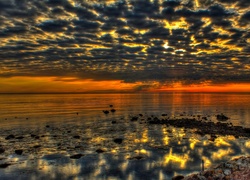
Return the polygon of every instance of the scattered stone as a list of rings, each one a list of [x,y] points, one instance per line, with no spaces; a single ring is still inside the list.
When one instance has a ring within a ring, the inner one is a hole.
[[[21,136],[19,136],[14,139],[23,139],[25,137]]]
[[[11,134],[12,135],[9,135],[4,139],[8,140],[16,138],[15,137],[15,136]]]
[[[222,114],[218,115],[220,114],[216,115],[217,120],[224,121],[228,120],[229,118],[228,117],[221,113]]]
[[[106,150],[100,148],[95,151],[98,153],[104,153],[105,151]]]
[[[80,136],[79,135],[75,135],[74,137],[73,135],[73,138],[78,139],[80,139]]]
[[[137,116],[133,116],[131,119],[131,121],[137,121],[138,119],[138,117]]]
[[[12,164],[6,163],[2,163],[4,164],[0,164],[0,168],[6,168]]]
[[[118,144],[121,144],[123,141],[123,139],[121,138],[115,138],[113,141]]]
[[[35,148],[36,148],[36,149],[41,147],[41,145],[36,145],[32,147]]]
[[[18,155],[22,155],[23,151],[24,150],[18,149],[20,150],[15,150],[15,153]]]
[[[105,114],[108,114],[110,112],[107,110],[103,110],[104,115]]]
[[[0,154],[4,153],[5,151],[5,149],[1,148],[0,149]]]
[[[79,159],[83,156],[85,155],[80,154],[76,154],[69,157],[72,159]]]
[[[173,177],[172,176],[172,180],[180,180],[184,179],[184,176],[182,175],[178,175]]]
[[[127,159],[131,160],[135,159],[136,160],[140,160],[144,158],[143,156],[137,155],[139,156],[134,156]]]
[[[214,179],[231,179],[244,180],[249,179],[250,175],[250,156],[248,157],[244,157],[244,156],[229,161],[225,163],[221,163],[221,164],[214,167],[212,167],[200,173],[196,174],[192,174],[185,177],[184,180],[200,180],[205,179],[203,180],[209,179],[213,180]]]

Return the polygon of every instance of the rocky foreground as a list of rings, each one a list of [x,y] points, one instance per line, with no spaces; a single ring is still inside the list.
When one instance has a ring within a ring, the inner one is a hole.
[[[250,158],[249,156],[247,157],[242,157],[236,158],[225,163],[223,163],[214,167],[213,167],[202,172],[197,174],[193,174],[186,177],[180,175],[172,178],[174,180],[249,180],[250,178]]]

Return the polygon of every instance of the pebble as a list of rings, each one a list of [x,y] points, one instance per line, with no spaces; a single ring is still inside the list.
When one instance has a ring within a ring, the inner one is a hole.
[[[210,168],[198,174],[194,174],[184,177],[183,180],[191,180],[214,179],[230,179],[245,180],[249,179],[250,175],[250,156],[244,157],[246,156],[244,156],[234,159],[231,160],[225,163],[223,163],[218,166]]]

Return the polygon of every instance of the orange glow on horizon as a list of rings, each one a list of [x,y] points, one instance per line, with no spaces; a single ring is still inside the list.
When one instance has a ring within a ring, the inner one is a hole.
[[[121,80],[104,80],[100,81],[89,79],[81,79],[74,77],[22,77],[18,76],[16,77],[4,78],[0,78],[0,93],[70,93],[68,92],[77,93],[89,93],[102,92],[106,93],[119,92],[170,92],[174,91],[183,92],[250,92],[250,83],[234,83],[218,84],[214,84],[210,82],[206,82],[202,84],[196,84],[184,85],[180,82],[171,83],[168,85],[162,85],[158,82],[139,82],[127,83]]]

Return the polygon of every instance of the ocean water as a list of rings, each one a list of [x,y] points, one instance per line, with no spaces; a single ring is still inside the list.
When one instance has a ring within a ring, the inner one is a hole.
[[[171,117],[186,112],[187,114],[202,115],[215,115],[219,113],[223,113],[230,117],[230,121],[237,125],[242,125],[250,128],[250,93],[199,93],[145,93],[143,94],[6,94],[0,95],[0,120],[1,126],[24,125],[35,125],[46,122],[62,123],[79,121],[86,121],[105,118],[101,110],[110,110],[109,105],[113,105],[113,108],[117,110],[112,116],[116,118],[129,115],[141,113],[146,113],[150,115],[159,115],[163,113],[168,113]],[[74,116],[78,111],[78,117]]]
[[[30,179],[34,178],[41,179],[47,178],[54,179],[169,179],[178,174],[186,175],[201,170],[201,160],[205,161],[205,169],[218,163],[226,161],[234,157],[249,154],[250,150],[250,141],[246,138],[236,138],[232,136],[219,136],[212,142],[209,135],[202,136],[195,134],[193,130],[169,127],[161,125],[148,125],[143,119],[152,116],[160,117],[163,113],[172,118],[183,116],[190,117],[200,115],[208,117],[208,120],[217,121],[215,115],[222,113],[229,117],[229,122],[239,126],[250,127],[250,93],[142,93],[138,94],[0,94],[0,135],[1,145],[6,151],[0,155],[0,164],[9,163],[8,167],[0,169],[0,179]],[[5,139],[10,133],[23,138],[17,138],[10,141]],[[131,116],[137,116],[143,114],[141,120],[130,122]],[[112,108],[116,109],[115,113],[104,114],[102,110],[108,110]],[[75,154],[82,154],[81,159],[73,159],[69,157]],[[15,155],[15,149],[23,149],[23,155]],[[114,143],[116,138],[123,139],[122,143]],[[102,149],[104,153],[97,153],[96,149]],[[31,134],[40,137],[36,139],[32,138]]]

